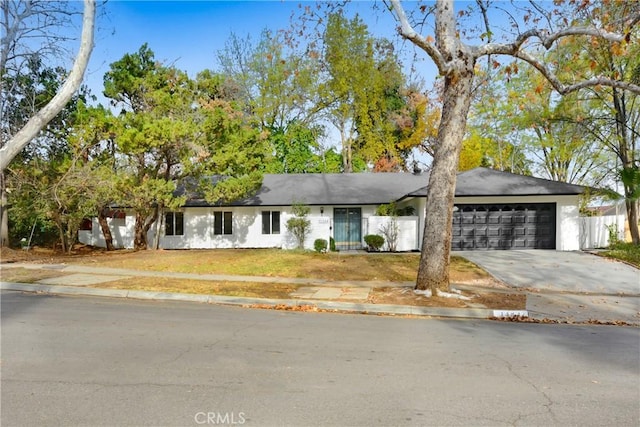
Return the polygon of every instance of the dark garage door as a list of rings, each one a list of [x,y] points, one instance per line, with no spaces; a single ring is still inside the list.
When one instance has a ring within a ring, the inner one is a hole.
[[[536,204],[461,204],[454,207],[452,237],[452,250],[514,249],[555,249],[555,215],[556,207],[555,203],[542,203]]]

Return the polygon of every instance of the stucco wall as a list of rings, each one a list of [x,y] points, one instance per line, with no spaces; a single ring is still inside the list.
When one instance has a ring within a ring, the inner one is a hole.
[[[126,215],[123,222],[121,219],[107,218],[107,222],[111,231],[113,240],[114,247],[120,249],[124,248],[129,249],[133,248],[133,243],[135,223],[135,217],[131,211],[125,211]],[[80,243],[97,247],[106,247],[106,243],[99,224],[97,218],[92,218],[92,229],[79,231],[78,235],[78,239]]]
[[[396,247],[396,251],[413,251],[419,249],[419,218],[416,216],[404,216],[396,218],[398,229],[398,235]],[[381,231],[382,227],[387,226],[391,223],[393,217],[383,216],[370,216],[368,219],[368,230],[366,234],[377,234],[383,236],[385,235]],[[388,250],[388,242],[385,241],[384,250]]]
[[[231,208],[184,208],[184,236],[161,236],[160,247],[167,249],[223,248],[279,248],[290,249],[296,246],[295,238],[286,230],[286,221],[292,217],[291,207],[235,207]],[[578,207],[578,196],[530,196],[525,198],[521,197],[457,197],[453,203],[486,204],[502,203],[506,204],[521,203],[556,203],[556,250],[580,250],[580,221]],[[420,248],[423,234],[425,202],[425,198],[409,199],[400,206],[410,204],[416,208],[417,217],[403,217],[412,219],[403,224],[403,239],[397,250],[415,250]],[[312,249],[315,239],[321,238],[328,241],[333,234],[333,208],[346,206],[311,206],[311,211],[307,218],[311,221],[311,231],[305,242],[305,248]],[[124,225],[111,226],[116,248],[133,248],[133,242],[135,218],[128,210]],[[233,211],[233,235],[213,235],[213,211]],[[374,217],[376,206],[362,206],[362,237],[369,233],[379,234],[379,217]],[[280,234],[262,234],[261,211],[280,211]],[[79,233],[79,238],[82,243],[100,247],[106,246],[97,219],[93,219],[92,232],[83,231]],[[153,242],[154,226],[148,236],[149,245]]]
[[[184,217],[184,234],[177,236],[165,236],[163,229],[159,244],[162,249],[202,249],[225,248],[275,248],[294,249],[297,244],[294,237],[286,228],[287,219],[294,217],[291,207],[244,207],[222,208],[195,207],[183,209]],[[311,211],[307,218],[311,223],[311,230],[305,241],[305,249],[313,249],[315,239],[324,239],[328,242],[332,236],[333,216],[333,209],[341,206],[310,206]],[[116,225],[109,221],[116,248],[133,248],[133,242],[135,219],[132,212],[127,212],[124,225]],[[229,235],[213,235],[214,211],[233,211],[233,233]],[[79,231],[79,242],[99,247],[106,247],[97,219],[93,219],[92,231]],[[262,234],[262,211],[280,211],[280,234]],[[362,206],[362,237],[366,232],[366,219],[375,212],[375,206]],[[156,228],[154,224],[148,234],[149,246],[153,243]]]

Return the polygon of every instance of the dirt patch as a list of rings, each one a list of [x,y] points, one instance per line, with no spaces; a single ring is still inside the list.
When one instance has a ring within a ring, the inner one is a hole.
[[[369,300],[366,302],[377,304],[407,305],[429,307],[468,308],[481,308],[515,310],[524,310],[526,307],[526,295],[517,293],[489,292],[485,290],[471,291],[461,291],[461,295],[471,299],[467,300],[454,298],[434,297],[428,297],[414,293],[412,288],[374,288],[370,293]]]

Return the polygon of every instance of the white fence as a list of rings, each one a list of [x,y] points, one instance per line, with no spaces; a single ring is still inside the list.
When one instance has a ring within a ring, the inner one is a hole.
[[[401,252],[419,250],[419,218],[416,216],[403,216],[395,218],[398,229],[398,235],[396,245],[396,251]],[[365,234],[377,234],[385,237],[381,230],[385,227],[390,227],[394,217],[384,216],[370,216],[368,219]],[[385,244],[382,249],[388,251],[388,243],[385,238]]]
[[[580,249],[606,248],[609,244],[609,227],[616,227],[618,239],[623,240],[625,233],[625,225],[626,217],[624,213],[620,215],[593,216],[589,217],[580,217]]]

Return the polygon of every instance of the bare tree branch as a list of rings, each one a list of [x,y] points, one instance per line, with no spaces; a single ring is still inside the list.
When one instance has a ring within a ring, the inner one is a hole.
[[[553,72],[543,63],[528,53],[523,51],[518,51],[513,54],[514,57],[524,60],[541,73],[550,83],[557,92],[564,95],[573,92],[589,87],[602,86],[607,86],[621,89],[640,94],[640,86],[635,84],[604,77],[596,77],[568,85],[561,82]]]
[[[640,94],[640,85],[616,80],[604,77],[596,77],[580,82],[568,85],[561,82],[549,67],[529,53],[521,48],[530,39],[537,38],[546,49],[550,49],[554,42],[564,37],[577,35],[598,37],[613,42],[620,42],[625,39],[626,35],[587,27],[572,27],[551,34],[547,30],[533,29],[520,34],[513,43],[489,43],[475,48],[475,57],[498,54],[513,56],[527,62],[540,72],[560,94],[565,94],[589,87],[601,85],[618,88]],[[640,22],[640,16],[631,19],[632,24]]]
[[[440,51],[425,37],[419,34],[411,25],[402,6],[400,4],[400,0],[390,0],[397,19],[400,23],[399,32],[402,37],[410,41],[425,51],[432,59],[438,68],[440,74],[444,75],[448,73],[450,68]]]
[[[93,47],[96,5],[94,0],[84,0],[84,8],[83,25],[80,48],[72,69],[68,77],[59,92],[52,98],[50,102],[31,118],[20,131],[15,134],[0,150],[0,171],[4,171],[10,162],[65,106],[82,83],[83,78]]]

